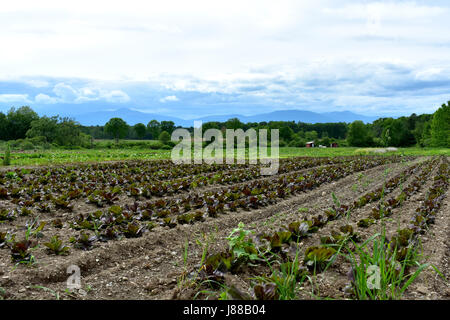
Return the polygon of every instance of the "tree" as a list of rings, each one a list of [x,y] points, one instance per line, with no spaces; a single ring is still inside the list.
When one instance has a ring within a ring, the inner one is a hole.
[[[347,139],[348,143],[352,146],[361,147],[365,147],[373,145],[373,139],[370,135],[369,133],[369,129],[362,121],[358,120],[350,124]]]
[[[87,145],[86,140],[91,137],[81,132],[81,125],[74,120],[67,117],[62,118],[57,116],[50,117],[44,116],[37,120],[34,120],[31,124],[31,128],[27,131],[26,136],[29,138],[45,137],[44,141],[51,143],[55,143],[60,146],[76,146]]]
[[[318,133],[314,130],[306,132],[305,133],[305,137],[307,141],[307,142],[312,141],[313,141],[317,140],[318,136]]]
[[[408,131],[407,124],[407,120],[399,118],[400,119],[392,119],[389,123],[385,125],[382,135],[382,139],[384,146],[393,146],[397,147],[404,146],[408,146],[415,143],[414,137],[410,131]]]
[[[159,140],[165,144],[171,140],[171,138],[170,134],[166,131],[162,131],[160,135],[159,136]]]
[[[161,131],[166,131],[170,136],[175,129],[175,125],[173,121],[161,121]]]
[[[145,125],[141,123],[136,123],[133,128],[136,133],[136,134],[139,139],[143,139],[146,134],[147,130]]]
[[[243,127],[243,123],[237,118],[231,118],[225,122],[225,125],[226,129],[233,129],[235,130]]]
[[[279,137],[286,142],[291,141],[292,137],[294,133],[292,129],[290,127],[286,126],[282,126],[280,129],[279,133]]]
[[[105,131],[111,135],[112,135],[115,140],[116,143],[118,143],[120,139],[126,136],[127,135],[129,126],[128,125],[123,119],[119,118],[111,118],[105,125]]]
[[[420,146],[424,147],[428,147],[432,145],[431,140],[431,121],[429,121],[424,124],[424,128],[422,132],[422,136],[420,142]]]
[[[83,135],[80,129],[80,125],[74,120],[67,117],[63,117],[65,118],[60,118],[57,127],[57,134],[54,140],[55,143],[61,146],[78,146],[83,145]]]
[[[431,145],[434,147],[450,147],[450,100],[447,104],[443,104],[434,114],[431,124]]]
[[[34,120],[38,120],[39,118],[38,114],[32,110],[29,106],[23,106],[18,109],[12,108],[8,111],[7,117],[8,127],[8,137],[5,137],[9,140],[14,139],[22,139],[26,137],[26,132],[31,128],[31,124]]]
[[[50,117],[44,116],[39,119],[32,121],[30,129],[26,133],[26,137],[30,138],[39,137],[45,137],[46,142],[53,142],[56,138],[58,134],[58,117],[56,116]]]
[[[160,123],[156,120],[151,120],[147,125],[147,130],[151,136],[151,139],[155,140],[158,139],[159,136],[161,132],[161,127]]]
[[[219,122],[207,122],[202,124],[202,134],[203,134],[209,129],[216,129],[220,130],[221,128],[221,123]]]
[[[0,140],[8,140],[8,123],[6,115],[2,112],[0,112]]]

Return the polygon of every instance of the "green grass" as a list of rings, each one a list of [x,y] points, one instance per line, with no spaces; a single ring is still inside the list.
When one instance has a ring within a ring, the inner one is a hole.
[[[378,233],[367,240],[360,246],[353,243],[356,248],[355,252],[348,250],[350,253],[346,258],[351,262],[353,270],[354,278],[353,287],[355,298],[359,300],[381,300],[400,299],[411,283],[414,282],[421,272],[429,266],[427,263],[423,264],[419,263],[419,258],[418,248],[414,246],[408,247],[405,259],[401,262],[397,261],[397,248],[392,248],[386,239],[384,230],[382,234]],[[375,279],[369,270],[372,266],[378,269],[378,287],[372,284],[371,278]],[[409,271],[409,267],[416,267],[416,271]]]
[[[11,166],[41,165],[71,163],[88,162],[111,161],[134,159],[152,160],[159,159],[170,159],[171,155],[171,150],[164,150],[145,148],[125,148],[123,149],[96,149],[62,150],[56,149],[33,151],[11,152]],[[317,157],[347,156],[353,155],[377,154],[370,152],[378,148],[355,148],[351,147],[331,148],[302,148],[282,147],[279,151],[280,158],[284,158],[300,156]],[[397,152],[388,152],[381,155],[403,154],[404,155],[422,155],[426,156],[443,155],[450,156],[450,148],[444,148],[438,149],[434,148],[399,148]],[[4,150],[0,155],[4,157]]]
[[[105,150],[86,149],[82,150],[46,150],[34,152],[11,152],[11,166],[43,165],[54,164],[88,162],[111,161],[135,159],[142,159],[146,160],[157,159],[170,159],[170,150],[159,150],[137,149],[119,149]]]

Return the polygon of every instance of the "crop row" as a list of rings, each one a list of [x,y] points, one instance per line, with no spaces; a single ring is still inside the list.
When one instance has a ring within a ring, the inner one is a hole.
[[[215,217],[219,214],[228,211],[235,211],[240,208],[247,210],[273,204],[293,194],[312,189],[324,183],[337,180],[355,172],[361,171],[395,160],[386,158],[380,159],[363,159],[355,160],[349,163],[315,168],[303,175],[295,174],[288,174],[282,177],[276,177],[271,179],[257,180],[244,185],[225,187],[219,190],[194,194],[189,194],[176,199],[162,199],[140,203],[136,202],[132,205],[118,206],[112,206],[106,212],[99,210],[88,215],[80,215],[72,223],[73,228],[81,230],[85,229],[92,230],[106,230],[110,233],[120,234],[120,225],[143,231],[144,230],[133,226],[143,225],[139,222],[148,221],[146,228],[151,228],[158,224],[173,227],[177,224],[187,224],[205,220],[206,216]]]
[[[224,187],[217,191],[186,195],[177,199],[161,199],[121,206],[113,205],[106,210],[100,210],[87,214],[79,214],[70,224],[73,229],[81,231],[79,235],[70,239],[75,248],[89,250],[93,248],[96,241],[105,241],[127,237],[139,237],[159,224],[173,227],[177,224],[191,223],[204,220],[206,216],[214,217],[227,211],[235,211],[239,208],[250,209],[272,204],[293,194],[312,189],[324,183],[337,180],[355,172],[363,171],[373,167],[389,163],[403,161],[400,157],[370,157],[354,159],[334,165],[327,165],[313,169],[309,172],[303,175],[296,173],[287,174],[281,177],[253,181],[243,185]],[[27,221],[27,232],[25,240],[16,241],[16,235],[6,232],[0,233],[0,246],[11,248],[13,261],[32,261],[31,249],[37,246],[38,237],[45,225],[35,220]],[[65,247],[57,237],[45,245],[52,248],[50,252],[66,252]],[[8,210],[1,210],[0,220],[6,220],[10,219]],[[54,228],[61,228],[63,223],[57,218],[52,224]],[[24,215],[30,215],[30,212],[20,212]],[[34,235],[35,240],[31,240],[30,235]],[[27,209],[23,206],[22,211]]]
[[[88,166],[83,164],[78,167],[60,167],[48,169],[34,169],[30,172],[17,169],[16,171],[7,173],[0,177],[0,184],[4,185],[0,189],[0,199],[8,199],[20,207],[14,212],[9,212],[10,219],[16,215],[28,215],[31,209],[42,212],[51,212],[54,208],[59,209],[73,210],[74,202],[80,199],[86,199],[88,203],[94,204],[100,207],[113,204],[118,200],[120,195],[124,194],[137,200],[143,198],[161,197],[207,185],[218,184],[229,184],[243,182],[261,178],[260,166],[230,165],[209,165],[173,166],[171,170],[167,167],[167,161],[162,161],[162,166],[160,171],[154,173],[155,161],[133,161],[126,165],[122,163],[106,164],[99,164]],[[280,161],[280,173],[286,173],[326,164],[344,163],[352,161],[353,157],[342,157],[337,159],[331,158],[297,158]],[[173,170],[170,177],[181,175],[192,174],[186,177],[178,177],[163,181],[159,180],[162,172],[168,172]]]
[[[440,208],[449,186],[450,178],[450,173],[448,161],[445,157],[442,157],[442,162],[439,167],[437,173],[433,178],[433,183],[427,192],[425,199],[416,209],[414,216],[411,220],[407,228],[397,230],[396,234],[389,241],[388,238],[383,248],[384,252],[383,258],[387,261],[381,263],[389,266],[393,266],[389,272],[396,277],[400,278],[409,271],[412,266],[416,267],[415,275],[407,281],[412,281],[415,277],[426,265],[420,265],[414,261],[414,255],[420,246],[420,235],[425,234],[428,230],[430,225],[435,223],[435,217]],[[359,281],[355,276],[355,271],[353,268],[350,281],[346,288],[346,294],[353,298],[358,298],[361,293]]]
[[[438,158],[431,161],[428,161],[420,174],[414,177],[414,178],[406,187],[402,189],[401,193],[395,197],[392,197],[386,200],[379,203],[376,207],[372,208],[371,218],[376,219],[380,219],[383,217],[387,217],[392,215],[392,210],[398,207],[415,194],[424,186],[430,174],[434,169],[439,162]],[[370,219],[368,220],[361,220],[358,225],[361,226],[365,226],[371,223]]]
[[[260,234],[253,238],[245,238],[249,233],[242,229],[241,225],[238,230],[242,237],[236,241],[237,237],[231,238],[230,247],[225,251],[208,256],[200,270],[195,271],[198,283],[209,283],[219,288],[225,284],[224,272],[238,273],[243,266],[259,264],[274,266],[279,266],[279,270],[270,269],[270,274],[263,277],[254,277],[264,281],[253,286],[253,296],[258,299],[266,300],[278,299],[280,291],[285,291],[287,286],[295,287],[296,283],[303,280],[309,271],[314,273],[322,271],[328,267],[338,253],[333,245],[343,246],[348,241],[359,242],[361,239],[350,224],[344,225],[337,230],[333,230],[331,236],[321,236],[320,245],[306,248],[303,259],[298,258],[298,247],[292,245],[318,231],[324,225],[320,224],[316,225],[314,220],[307,221],[296,221],[289,224],[285,228],[271,234]],[[426,225],[434,222],[434,216],[437,211],[448,187],[449,177],[448,164],[444,163],[439,168],[438,174],[434,178],[434,183],[429,192],[426,200],[418,209],[409,229],[399,230],[397,235],[393,237],[388,246],[388,257],[393,257],[400,262],[404,261],[408,256],[407,248],[416,242],[413,234],[424,233]],[[405,200],[418,191],[439,160],[434,158],[421,164],[422,170],[401,193],[400,197]],[[401,182],[397,178],[417,171],[417,165],[413,165],[386,184],[392,186]],[[352,282],[346,287],[347,295],[354,298],[358,297],[355,289],[356,283]],[[233,294],[239,298],[244,299],[252,298],[233,289]],[[357,199],[352,206],[358,206],[363,205]],[[240,248],[234,248],[237,241]],[[388,200],[385,204],[390,204]]]
[[[292,250],[291,243],[298,243],[301,239],[306,238],[317,232],[329,222],[337,219],[348,213],[350,210],[363,205],[360,200],[356,200],[351,206],[343,206],[325,211],[325,215],[314,216],[309,220],[296,221],[292,222],[280,230],[271,234],[261,234],[256,237],[254,241],[250,241],[246,250],[250,253],[254,242],[258,252],[269,252],[280,257],[286,258]],[[204,272],[201,274],[208,277],[217,276],[216,270],[223,272],[228,271],[234,272],[242,265],[242,260],[236,258],[230,250],[223,253],[211,256],[207,260],[205,270],[209,270],[209,274]],[[331,258],[336,252],[332,247],[312,246],[305,250],[303,261],[304,267],[315,272],[319,272],[324,269],[329,262]],[[390,192],[403,182],[406,176],[412,174],[420,167],[424,165],[428,167],[434,165],[436,161],[427,160],[425,163],[412,165],[393,178],[386,182],[386,188],[381,188],[372,193],[369,202],[378,199],[377,192]],[[321,244],[325,245],[336,244],[345,240],[352,240],[358,242],[361,238],[354,230],[351,224],[347,224],[339,228],[339,230],[333,230],[331,236],[325,236],[320,238]],[[367,199],[366,195],[358,199]]]

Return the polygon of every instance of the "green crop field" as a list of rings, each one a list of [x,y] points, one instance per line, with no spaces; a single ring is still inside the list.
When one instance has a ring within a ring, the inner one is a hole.
[[[57,164],[70,163],[112,161],[137,159],[146,160],[170,159],[171,155],[171,150],[165,150],[145,148],[123,148],[119,149],[96,149],[62,150],[56,149],[33,151],[11,152],[11,166],[27,166]],[[302,148],[282,147],[278,150],[280,158],[297,157],[325,157],[379,154],[375,151],[381,148],[358,148],[352,147],[330,148]],[[450,148],[399,148],[398,151],[382,153],[381,155],[401,155],[428,156],[441,155],[450,156]],[[0,154],[3,158],[4,153]]]

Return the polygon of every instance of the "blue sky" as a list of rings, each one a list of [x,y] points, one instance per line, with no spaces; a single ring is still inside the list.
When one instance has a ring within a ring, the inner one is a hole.
[[[450,6],[448,1],[353,1],[324,0],[304,1],[133,1],[54,1],[42,0],[6,2],[0,8],[0,110],[5,111],[14,106],[29,105],[42,114],[76,115],[92,111],[126,108],[189,119],[212,114],[238,114],[250,115],[277,110],[298,109],[320,112],[347,110],[366,115],[394,116],[433,112],[450,97]]]

